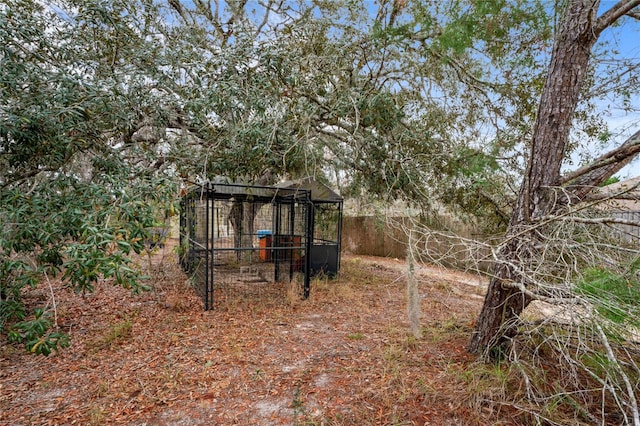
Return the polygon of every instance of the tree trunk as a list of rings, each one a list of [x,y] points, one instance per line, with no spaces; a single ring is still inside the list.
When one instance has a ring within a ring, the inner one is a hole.
[[[493,277],[490,282],[481,313],[477,321],[468,347],[468,351],[475,354],[483,355],[489,358],[494,358],[507,348],[504,347],[516,333],[519,316],[531,301],[531,298],[518,289],[508,284],[524,279],[510,267],[507,263],[522,261],[521,251],[516,245],[526,242],[519,238],[514,238],[510,244],[506,245],[499,255],[506,263],[495,263]]]
[[[472,353],[492,356],[496,349],[500,352],[515,333],[520,314],[531,301],[516,285],[528,285],[527,277],[514,269],[513,265],[525,265],[536,256],[536,235],[526,230],[532,221],[562,209],[568,201],[558,189],[561,182],[560,171],[564,158],[573,116],[588,67],[592,47],[597,39],[597,34],[593,29],[599,1],[573,0],[568,4],[554,44],[547,78],[539,104],[527,169],[507,232],[510,241],[499,253],[494,269],[494,276],[490,283],[483,307],[467,350]]]
[[[234,248],[238,249],[241,248],[242,237],[243,209],[242,210],[243,205],[241,201],[234,200],[231,208],[228,215],[228,219],[232,226],[233,232],[234,244]],[[241,259],[241,250],[236,251],[237,259],[239,262]]]
[[[228,218],[234,230],[234,248],[236,248],[237,260],[240,262],[251,262],[252,251],[247,249],[253,248],[253,239],[255,235],[255,226],[254,222],[258,212],[262,204],[238,200],[234,200],[228,216]]]

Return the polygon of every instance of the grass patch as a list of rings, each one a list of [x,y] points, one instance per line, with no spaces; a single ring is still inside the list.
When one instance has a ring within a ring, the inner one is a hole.
[[[89,349],[96,351],[107,349],[109,349],[120,344],[128,339],[132,335],[133,321],[133,316],[127,316],[119,321],[110,325],[100,337],[88,344]]]
[[[608,270],[599,268],[591,268],[586,271],[583,278],[576,286],[576,292],[585,297],[594,304],[599,314],[611,321],[618,324],[626,323],[631,324],[637,327],[640,326],[640,283],[633,279],[627,276],[618,274]]]
[[[350,286],[356,288],[368,288],[382,284],[387,284],[392,280],[387,276],[389,272],[386,268],[377,264],[365,264],[358,258],[352,260],[343,262],[338,280],[337,282],[349,283]],[[393,273],[392,273],[389,275],[398,275]]]
[[[105,424],[105,411],[103,407],[99,406],[92,406],[89,411],[89,424],[92,426],[96,426],[100,425]]]
[[[472,327],[468,324],[470,323],[463,318],[451,316],[442,320],[433,322],[427,325],[423,329],[423,335],[434,343],[455,339],[459,339],[461,338],[466,339],[472,331]]]

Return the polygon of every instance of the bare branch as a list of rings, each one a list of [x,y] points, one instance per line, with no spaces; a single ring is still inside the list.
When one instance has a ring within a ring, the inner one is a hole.
[[[9,176],[10,178],[0,183],[0,190],[3,190],[13,185],[14,186],[19,184],[25,181],[42,173],[54,172],[59,170],[61,166],[57,166],[53,167],[46,167],[33,169],[15,177]]]
[[[640,151],[640,131],[638,131],[624,142],[621,146],[603,155],[588,165],[580,168],[564,176],[561,181],[561,186],[566,186],[572,196],[579,200],[581,200],[608,178],[617,172],[629,163]]]
[[[244,12],[244,8],[248,0],[240,0],[237,5],[233,3],[235,2],[227,3],[231,12],[231,16],[226,23],[227,30],[224,32],[222,44],[224,46],[226,45],[230,37],[233,33],[233,26],[242,16]]]
[[[544,302],[549,304],[556,305],[560,306],[569,304],[574,302],[578,300],[577,298],[562,298],[555,295],[549,296],[545,296],[538,293],[530,290],[526,287],[524,283],[519,281],[506,281],[506,280],[502,282],[502,286],[519,290],[524,294],[528,296],[532,300],[536,300]]]
[[[216,20],[215,20],[211,10],[211,4],[208,2],[203,1],[205,0],[197,0],[195,3],[196,8],[201,11],[201,12],[214,26],[215,28],[216,24]],[[218,30],[217,26],[215,30]]]
[[[635,391],[631,381],[620,365],[617,358],[614,353],[610,344],[607,336],[600,325],[596,323],[595,326],[601,338],[601,340],[606,349],[607,358],[608,358],[612,366],[617,370],[625,385],[629,399],[629,404],[633,418],[633,424],[636,426],[640,426],[640,413],[637,400],[635,396]],[[627,420],[625,411],[622,411],[625,416],[625,420]]]
[[[188,23],[193,24],[194,22],[193,16],[191,14],[189,10],[184,8],[179,0],[168,0],[168,3],[171,8],[183,19],[185,23]]]
[[[274,0],[269,0],[267,4],[265,4],[261,2],[260,3],[265,9],[265,13],[263,19],[257,27],[255,33],[254,31],[254,36],[257,37],[261,32],[263,28],[268,22],[271,12],[275,9],[273,8],[274,4]],[[282,3],[281,1],[277,8],[281,7]]]
[[[604,217],[592,218],[576,216],[546,216],[543,220],[550,221],[561,221],[578,223],[599,225],[610,224],[615,224],[636,226],[640,226],[640,222],[636,220],[629,220],[620,218],[610,217]]]
[[[596,202],[608,200],[621,200],[636,201],[640,201],[640,194],[636,193],[628,193],[624,192],[624,193],[615,194],[613,197],[609,194],[599,193],[595,193],[587,195],[583,200],[589,202]]]
[[[180,2],[176,0],[168,0],[168,4],[179,14],[182,16],[183,15],[183,11],[182,6]]]
[[[603,96],[625,86],[628,82],[623,81],[623,77],[628,76],[629,79],[634,77],[640,68],[640,64],[634,61],[624,68],[622,72],[618,73],[609,74],[607,80],[599,84],[599,86],[595,87],[589,91],[585,98],[591,98]]]
[[[587,196],[583,201],[593,202],[597,202],[609,200],[640,200],[640,193],[636,191],[640,186],[640,181],[633,184],[613,185],[602,188],[600,188]]]
[[[621,0],[609,9],[597,19],[593,28],[594,33],[599,36],[602,31],[610,26],[623,16],[632,13],[636,13],[632,10],[640,5],[640,0]]]

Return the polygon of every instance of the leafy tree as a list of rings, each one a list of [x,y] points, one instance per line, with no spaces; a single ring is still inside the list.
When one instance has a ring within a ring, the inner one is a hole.
[[[145,95],[139,84],[146,79],[136,74],[120,55],[135,46],[138,55],[146,35],[132,31],[128,3],[77,2],[74,16],[46,8],[38,3],[17,0],[6,2],[0,9],[0,52],[2,75],[0,82],[0,207],[0,327],[13,342],[23,341],[29,351],[46,355],[68,341],[57,327],[54,296],[45,307],[26,306],[21,291],[59,276],[76,292],[91,292],[97,282],[108,279],[135,292],[144,288],[138,271],[127,256],[142,250],[147,229],[154,224],[157,204],[164,201],[174,186],[161,171],[149,166],[157,162],[158,151],[135,142],[137,114],[151,120],[158,117],[153,96]],[[108,37],[120,35],[107,43]]]
[[[182,129],[197,138],[189,156],[184,151],[185,173],[193,178],[219,175],[256,180],[269,170],[272,175],[338,175],[346,193],[365,193],[390,199],[398,196],[427,202],[442,191],[425,191],[425,187],[442,188],[443,177],[459,174],[448,182],[463,193],[459,164],[465,150],[478,152],[478,174],[496,156],[514,148],[506,139],[515,140],[535,111],[516,107],[539,92],[540,85],[531,84],[531,75],[541,75],[540,61],[525,49],[535,42],[543,46],[548,36],[548,18],[539,4],[515,7],[506,2],[485,2],[476,8],[466,8],[464,3],[453,3],[451,7],[411,2],[383,2],[373,11],[367,2],[269,2],[262,5],[242,1],[231,5],[171,1],[167,5],[173,25],[165,27],[167,62],[173,75],[166,75],[166,88],[184,101],[181,113]],[[504,120],[507,113],[511,124],[489,151],[477,143],[484,120]],[[480,33],[488,46],[479,54],[469,51],[471,36]],[[522,54],[507,56],[504,37],[506,33],[515,34],[513,43]],[[501,69],[502,75],[491,75],[485,82],[477,76],[489,69]],[[459,32],[461,26],[466,27],[466,36]]]

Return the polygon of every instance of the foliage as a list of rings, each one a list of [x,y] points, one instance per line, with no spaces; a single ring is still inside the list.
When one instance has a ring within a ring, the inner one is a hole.
[[[618,324],[625,323],[636,327],[640,327],[640,282],[636,280],[637,266],[623,275],[600,268],[592,268],[584,272],[583,280],[577,284],[576,291],[594,304],[599,314],[605,318]]]
[[[163,62],[173,64],[165,73],[165,89],[184,101],[179,110],[181,137],[190,142],[177,145],[171,156],[181,157],[177,167],[192,179],[223,175],[248,181],[312,175],[329,178],[346,195],[392,200],[400,198],[421,203],[426,208],[440,200],[474,214],[480,207],[486,217],[509,206],[495,201],[500,198],[512,199],[504,175],[518,169],[518,145],[530,127],[543,73],[542,56],[532,55],[529,46],[549,47],[550,19],[545,8],[539,3],[516,4],[497,1],[468,4],[456,1],[449,8],[428,2],[382,2],[374,7],[369,2],[287,2],[256,6],[231,7],[178,1],[167,4],[173,25],[158,28],[166,38],[176,41],[163,50]],[[489,160],[468,174],[466,164],[457,160],[459,151],[474,150]],[[479,198],[477,188],[496,176],[500,185],[487,186]],[[497,131],[487,134],[483,128],[490,121]]]
[[[69,345],[68,337],[63,333],[56,331],[50,331],[52,324],[50,317],[47,312],[40,308],[36,308],[34,312],[34,319],[30,320],[22,320],[14,324],[8,334],[9,341],[14,343],[22,342],[28,351],[35,354],[48,355],[53,351],[58,350],[59,347],[65,347]]]
[[[604,187],[615,183],[620,182],[620,178],[616,176],[612,176],[604,181],[600,186]]]
[[[3,172],[0,178],[0,218],[3,224],[0,232],[0,327],[13,342],[23,341],[31,352],[46,355],[68,342],[49,315],[56,306],[36,307],[23,301],[24,289],[37,287],[44,277],[61,278],[76,292],[92,292],[95,284],[108,279],[135,292],[145,289],[139,272],[131,266],[129,255],[143,250],[148,228],[154,225],[159,206],[164,205],[174,192],[174,186],[168,176],[147,167],[158,156],[154,149],[127,145],[128,112],[123,106],[139,93],[132,79],[126,87],[118,84],[118,73],[112,45],[101,45],[99,39],[92,37],[93,43],[85,43],[85,38],[95,33],[97,27],[124,30],[112,14],[124,13],[121,4],[83,3],[75,17],[57,15],[32,2],[10,1],[0,9],[0,38],[5,41],[0,48],[3,78],[0,82],[0,97],[3,107],[0,111],[0,162]],[[109,74],[100,62],[107,58],[115,61]]]

